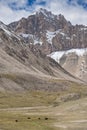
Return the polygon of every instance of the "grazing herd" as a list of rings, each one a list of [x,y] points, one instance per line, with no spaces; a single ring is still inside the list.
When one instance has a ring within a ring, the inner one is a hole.
[[[46,118],[45,116],[44,120],[48,120],[47,116]],[[30,117],[26,118],[29,120],[32,118]],[[40,116],[38,119],[39,120],[41,120]],[[15,121],[16,122],[18,122],[17,118]]]

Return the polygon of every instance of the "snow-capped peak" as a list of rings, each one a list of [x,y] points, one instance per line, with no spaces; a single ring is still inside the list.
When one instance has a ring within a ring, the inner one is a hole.
[[[45,9],[41,8],[40,9],[39,8],[37,12],[40,13],[40,12],[44,13],[49,12]]]
[[[43,14],[45,17],[54,18],[54,16],[51,12],[46,10],[46,9],[41,8],[35,13],[38,14]]]

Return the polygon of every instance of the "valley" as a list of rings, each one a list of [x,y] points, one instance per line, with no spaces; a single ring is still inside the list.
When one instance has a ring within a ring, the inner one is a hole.
[[[87,130],[87,27],[83,25],[73,25],[68,21],[67,21],[63,15],[59,14],[60,15],[55,15],[45,9],[40,8],[36,13],[31,15],[27,18],[23,18],[18,21],[8,24],[10,25],[6,25],[0,21],[0,130]]]
[[[75,100],[64,102],[59,103],[58,98],[59,93],[52,93],[32,92],[32,94],[27,92],[29,94],[15,94],[15,96],[10,94],[10,96],[4,97],[2,93],[2,100],[6,101],[4,102],[2,107],[1,100],[0,98],[0,129],[3,130],[22,130],[26,129],[27,130],[29,129],[34,130],[39,130],[37,129],[44,130],[84,130],[82,129],[86,130],[87,126],[87,97],[83,97],[77,100]],[[0,93],[0,97],[1,99],[1,95]],[[15,99],[16,97],[16,101]],[[9,103],[8,101],[9,99]],[[63,97],[63,94],[62,95]]]

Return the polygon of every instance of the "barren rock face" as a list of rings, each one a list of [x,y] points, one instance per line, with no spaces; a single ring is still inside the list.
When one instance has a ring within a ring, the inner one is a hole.
[[[9,27],[13,30],[19,35],[20,35],[25,39],[26,43],[30,44],[34,44],[37,48],[36,44],[39,44],[38,48],[46,54],[48,54],[53,51],[56,50],[62,49],[62,46],[60,45],[63,40],[64,42],[63,38],[66,37],[64,33],[63,33],[65,28],[65,33],[68,27],[72,24],[66,20],[61,14],[59,15],[55,15],[48,11],[44,9],[40,9],[36,14],[30,16],[26,19],[24,18],[23,17],[20,21],[16,22],[10,24]]]
[[[44,9],[40,9],[40,10],[35,13],[37,14],[34,14],[28,17],[27,19],[23,18],[20,21],[12,23],[9,25],[8,26],[17,33],[17,34],[22,36],[27,44],[34,45],[33,49],[37,48],[45,54],[49,54],[54,51],[63,50],[67,50],[73,48],[83,48],[87,47],[87,27],[83,26],[84,25],[79,25],[73,26],[70,22],[65,19],[63,15],[55,15],[48,11]],[[37,44],[39,45],[36,45]]]

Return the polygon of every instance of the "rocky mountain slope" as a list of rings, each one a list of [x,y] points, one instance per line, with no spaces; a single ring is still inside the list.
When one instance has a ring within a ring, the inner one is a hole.
[[[60,15],[55,15],[48,11],[44,9],[39,9],[37,12],[31,15],[27,18],[23,18],[20,20],[16,22],[14,22],[8,25],[8,27],[24,40],[27,45],[29,45],[30,50],[34,53],[37,53],[38,51],[43,54],[48,55],[49,55],[55,59],[55,54],[57,55],[57,60],[62,66],[63,67],[69,72],[74,75],[82,79],[87,80],[86,76],[87,72],[87,70],[85,69],[87,65],[86,58],[86,53],[84,56],[80,55],[78,55],[75,53],[70,53],[67,55],[64,54],[64,52],[62,53],[56,53],[56,51],[62,51],[66,51],[70,49],[77,49],[86,48],[87,46],[87,27],[82,25],[77,25],[73,26],[70,22],[65,19],[63,15],[59,14]],[[58,60],[59,57],[61,57],[61,54],[63,56],[60,62]],[[53,54],[54,56],[52,56]]]
[[[65,79],[70,80],[74,82],[80,82],[80,80],[76,79],[66,71],[57,63],[53,60],[42,53],[41,51],[37,50],[37,52],[31,51],[29,45],[25,43],[23,39],[12,31],[5,25],[1,22],[0,23],[0,90],[4,91],[5,90],[13,90],[17,91],[28,90],[33,90],[31,89],[38,90],[42,90],[55,91],[59,89],[61,89],[62,90],[67,88],[68,83],[65,84],[65,82],[68,82],[69,82],[70,81],[65,81]]]
[[[80,78],[85,81],[87,81],[87,48],[83,49],[73,49],[66,51],[62,51],[50,53],[52,54],[48,55],[60,64],[60,65],[73,75],[74,75]]]
[[[44,9],[40,9],[35,13],[31,15],[27,18],[23,18],[20,20],[16,22],[14,22],[8,25],[10,29],[11,28],[14,31],[19,35],[20,35],[25,39],[26,43],[30,45],[32,49],[33,44],[34,46],[34,47],[39,49],[40,50],[44,53],[46,54],[50,54],[52,52],[61,50],[65,50],[73,48],[86,48],[87,46],[87,27],[82,25],[78,25],[74,26],[68,21],[65,19],[63,15],[59,14],[60,15],[55,15],[48,11]]]

